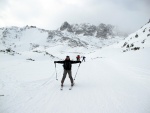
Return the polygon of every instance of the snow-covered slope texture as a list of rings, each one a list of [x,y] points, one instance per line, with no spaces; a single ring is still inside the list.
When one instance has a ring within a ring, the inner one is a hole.
[[[150,45],[150,20],[147,24],[142,27],[140,28],[142,29],[140,29],[134,33],[128,36],[125,40],[126,41],[123,41],[122,47],[124,52],[132,50],[138,50],[143,49],[148,47],[149,49]]]
[[[73,64],[72,69],[72,74],[74,78],[76,73],[78,71],[75,81],[75,85],[71,91],[69,89],[71,84],[68,75],[65,81],[63,90],[60,90],[60,86],[61,80],[63,73],[63,68],[61,64],[56,64],[56,69],[54,63],[55,59],[51,60],[44,58],[40,60],[36,60],[33,62],[20,59],[19,60],[17,56],[13,57],[5,54],[1,54],[0,61],[0,113],[150,113],[150,63],[148,62],[150,57],[150,49],[143,49],[140,51],[135,52],[133,51],[124,53],[119,51],[112,46],[111,48],[107,47],[97,50],[98,52],[91,53],[87,54],[83,50],[83,53],[86,57],[86,62],[82,62],[79,68],[79,71],[78,68],[79,64]],[[57,56],[63,58],[67,55],[71,56],[71,59],[75,60],[76,53],[69,53],[65,52],[62,54],[60,53],[53,53]],[[56,45],[52,50],[55,52],[59,49]],[[56,80],[56,71],[57,75],[58,80]],[[91,57],[94,58],[96,59],[91,59]]]
[[[29,50],[39,46],[40,45],[45,45],[46,47],[46,39],[48,35],[48,31],[36,28],[37,27],[31,26],[25,26],[27,27],[19,28],[17,27],[3,28],[0,29],[1,34],[0,35],[1,46],[3,46],[3,45],[7,48],[12,48],[13,50],[22,51]]]
[[[16,55],[21,57],[25,57],[23,58],[32,60],[36,59],[38,57],[40,58],[49,57],[53,59],[54,58],[56,58],[56,56],[54,56],[48,52],[47,53],[46,48],[56,45],[52,43],[49,43],[47,40],[49,31],[47,30],[37,28],[34,26],[25,26],[27,27],[19,28],[18,27],[2,28],[0,30],[0,53],[3,54]]]

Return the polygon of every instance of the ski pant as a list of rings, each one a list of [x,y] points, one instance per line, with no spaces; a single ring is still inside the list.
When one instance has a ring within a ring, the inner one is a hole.
[[[72,72],[71,70],[66,70],[64,69],[63,77],[62,78],[61,83],[63,84],[65,80],[67,73],[68,73],[71,83],[73,83]]]

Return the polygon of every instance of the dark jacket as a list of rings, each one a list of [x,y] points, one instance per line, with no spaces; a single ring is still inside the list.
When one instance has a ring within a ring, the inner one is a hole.
[[[72,64],[79,63],[81,63],[81,61],[73,61],[69,60],[66,60],[62,61],[54,61],[54,63],[59,63],[63,64],[64,69],[67,70],[71,70]]]

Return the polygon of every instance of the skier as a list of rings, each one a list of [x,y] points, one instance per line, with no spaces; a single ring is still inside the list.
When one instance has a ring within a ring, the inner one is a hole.
[[[84,61],[85,63],[85,58],[87,57],[83,56],[82,59],[83,57],[82,62]]]
[[[80,55],[77,55],[76,59],[78,60],[76,61],[80,61]]]
[[[65,80],[67,73],[68,73],[71,83],[71,87],[72,85],[73,87],[74,83],[72,76],[72,71],[71,70],[72,64],[79,63],[81,63],[81,61],[74,61],[70,60],[70,57],[68,56],[65,57],[67,58],[63,61],[54,61],[54,63],[58,63],[63,64],[64,70],[63,76],[61,81],[61,85],[63,88],[63,84]]]

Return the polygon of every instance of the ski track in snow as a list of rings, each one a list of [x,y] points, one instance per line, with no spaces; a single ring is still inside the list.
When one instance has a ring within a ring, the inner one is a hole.
[[[101,58],[101,59],[92,60],[81,64],[75,81],[75,85],[71,91],[69,90],[70,84],[68,77],[66,79],[64,86],[63,91],[60,90],[60,81],[63,73],[62,67],[57,65],[58,77],[58,81],[55,80],[55,71],[54,67],[50,69],[52,71],[49,73],[48,62],[46,65],[44,61],[43,65],[48,71],[43,73],[47,74],[51,77],[48,78],[30,81],[28,82],[22,82],[16,80],[18,79],[14,77],[18,68],[20,69],[19,72],[24,72],[24,65],[29,65],[27,64],[14,65],[11,69],[4,70],[0,73],[7,79],[7,81],[1,80],[3,85],[6,85],[2,87],[3,91],[5,96],[0,97],[0,113],[92,113],[150,113],[150,107],[149,109],[150,103],[150,78],[148,75],[150,74],[149,70],[145,71],[144,69],[138,69],[135,67],[129,67],[127,68],[122,65],[120,67],[119,63],[109,58],[104,58],[106,59]],[[73,77],[77,69],[78,65],[74,64]],[[37,65],[33,63],[32,66]],[[36,69],[32,71],[37,71]],[[27,72],[24,74],[28,74]]]

